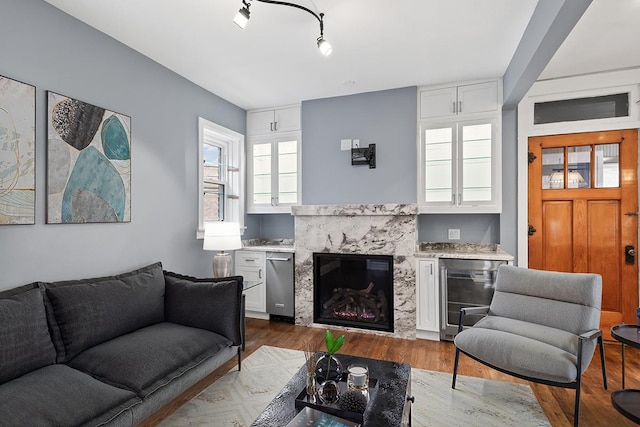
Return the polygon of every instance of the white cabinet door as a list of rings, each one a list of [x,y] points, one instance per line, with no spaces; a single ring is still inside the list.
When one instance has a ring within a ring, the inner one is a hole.
[[[458,114],[465,114],[496,111],[498,108],[498,85],[496,81],[491,82],[459,86],[457,95],[458,101]]]
[[[247,113],[247,135],[260,135],[281,132],[286,132],[297,131],[301,129],[300,107],[297,106],[293,107],[288,107],[265,110],[257,111],[251,111]]]
[[[437,261],[432,259],[419,259],[417,262],[417,277],[416,298],[417,330],[438,333],[432,335],[433,339],[439,339],[439,293],[437,277]]]
[[[243,277],[244,281],[251,282],[258,281],[262,283],[245,291],[245,310],[250,311],[264,313],[266,312],[266,279],[265,275],[266,257],[264,252],[238,250],[236,253],[236,265],[235,274]]]
[[[274,110],[267,110],[263,111],[247,112],[247,135],[253,135],[268,134],[273,132],[274,114]]]
[[[300,131],[285,133],[280,131],[272,136],[258,136],[250,139],[247,145],[247,159],[248,187],[247,213],[290,213],[291,206],[301,204],[301,178],[300,169],[301,163],[300,142],[301,136]]]
[[[297,131],[301,129],[300,107],[289,107],[287,108],[276,109],[274,112],[274,131],[279,132],[286,132]]]
[[[420,118],[435,118],[453,115],[456,113],[457,101],[456,87],[448,87],[448,88],[420,91]]]
[[[419,114],[420,119],[430,119],[497,111],[500,104],[498,97],[498,81],[487,82],[434,89],[425,89],[420,91],[419,96],[420,113]]]
[[[422,213],[501,213],[501,175],[500,164],[501,152],[499,119],[494,117],[445,123],[426,121],[420,122],[420,170],[418,202]]]

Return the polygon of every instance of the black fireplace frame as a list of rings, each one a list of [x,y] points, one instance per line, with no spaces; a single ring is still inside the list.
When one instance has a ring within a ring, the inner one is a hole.
[[[313,264],[313,315],[314,323],[378,331],[394,333],[394,259],[393,255],[384,255],[345,253],[315,252],[312,254]],[[367,259],[388,263],[390,275],[389,291],[386,296],[389,310],[387,323],[379,324],[362,321],[343,319],[332,319],[321,315],[324,310],[321,306],[323,302],[320,299],[320,289],[316,285],[320,280],[320,275],[318,257],[332,257],[340,259],[353,260],[359,260],[363,261]]]

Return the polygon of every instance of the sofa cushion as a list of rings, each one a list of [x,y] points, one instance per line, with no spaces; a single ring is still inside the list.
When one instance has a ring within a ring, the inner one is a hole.
[[[474,326],[457,334],[454,340],[456,347],[464,352],[496,367],[519,375],[563,383],[570,383],[577,379],[576,356],[555,346],[530,338],[503,331],[483,328]]]
[[[17,293],[12,291],[10,296],[5,297],[0,295],[0,385],[33,370],[55,363],[55,352],[48,329],[43,300],[43,296],[40,290],[32,285],[28,285],[25,290]]]
[[[33,371],[0,386],[0,426],[100,426],[119,416],[141,401],[132,392],[114,387],[100,382],[90,376],[64,365],[51,365]]]
[[[231,341],[210,331],[164,322],[147,327],[119,337],[86,350],[68,362],[69,366],[87,373],[106,383],[131,390],[143,398],[157,390],[214,355],[221,349],[232,345]]]
[[[48,301],[49,317],[59,362],[65,362],[85,349],[113,338],[159,322],[164,321],[164,280],[161,263],[156,263],[131,272],[113,276],[41,284],[45,287]]]
[[[242,286],[242,278],[238,276],[221,279],[200,279],[169,272],[165,272],[166,291],[165,296],[165,316],[166,321],[193,327],[206,329],[219,334],[232,340],[236,346],[242,343],[239,325],[242,319],[241,310]]]

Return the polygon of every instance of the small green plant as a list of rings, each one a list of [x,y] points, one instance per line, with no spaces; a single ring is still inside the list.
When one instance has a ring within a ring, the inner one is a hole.
[[[343,345],[345,341],[345,335],[342,335],[335,339],[333,334],[330,330],[326,330],[325,339],[326,346],[328,354],[332,355],[338,351]]]
[[[326,360],[326,364],[325,381],[329,379],[329,375],[331,370],[331,360],[336,352],[338,352],[343,345],[345,341],[345,335],[342,335],[335,339],[333,334],[330,330],[326,330],[325,337],[325,341],[327,352]],[[340,366],[338,361],[336,358],[336,363],[338,364],[337,369]]]

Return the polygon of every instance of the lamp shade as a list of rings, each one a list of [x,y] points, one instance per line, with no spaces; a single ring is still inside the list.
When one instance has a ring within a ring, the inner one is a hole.
[[[240,224],[236,222],[213,222],[205,224],[203,250],[217,250],[219,251],[241,249],[242,245],[240,237]]]

